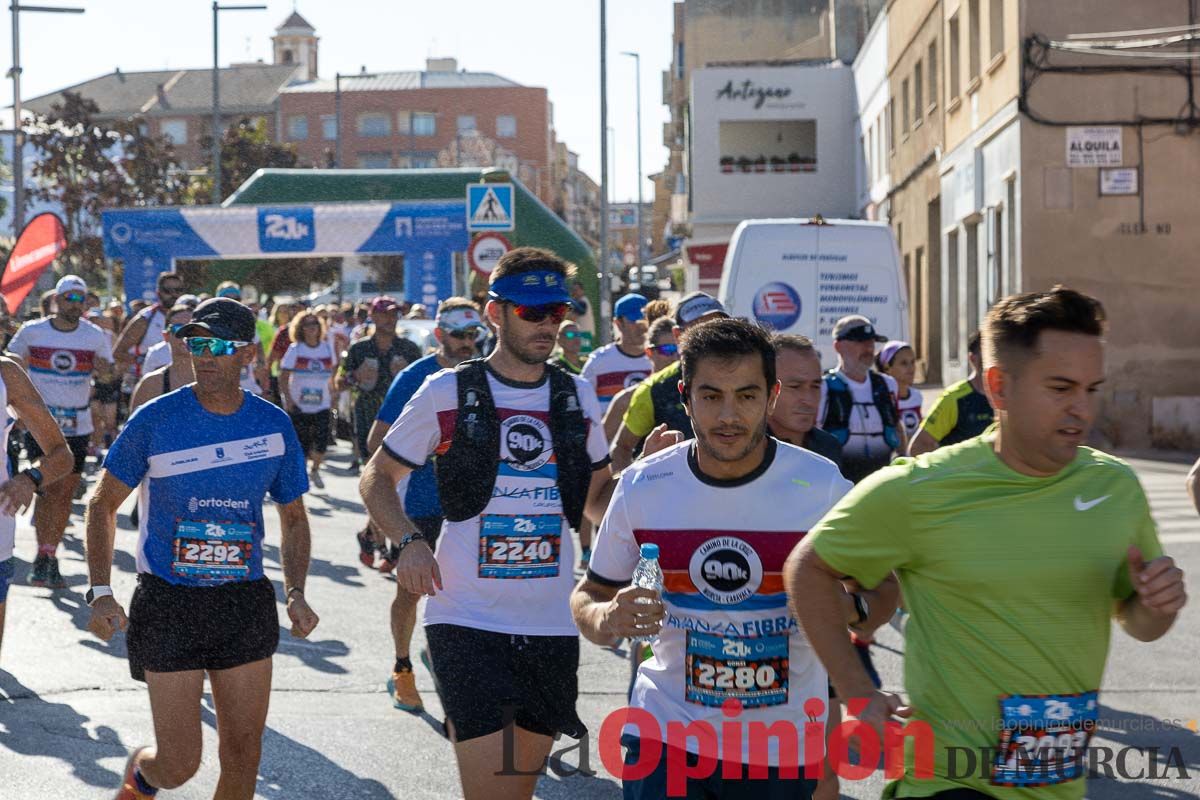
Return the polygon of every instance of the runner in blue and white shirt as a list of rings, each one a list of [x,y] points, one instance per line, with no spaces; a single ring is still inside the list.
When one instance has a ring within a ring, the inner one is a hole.
[[[305,637],[318,622],[303,593],[311,542],[303,498],[308,486],[303,455],[288,416],[281,410],[239,388],[239,371],[254,359],[254,315],[247,307],[228,298],[215,298],[197,306],[192,321],[176,333],[187,341],[197,381],[139,407],[111,448],[86,521],[91,587],[85,596],[92,609],[91,630],[105,640],[125,626],[132,675],[147,682],[159,740],[156,749],[140,749],[129,759],[119,800],[153,797],[159,787],[178,787],[196,769],[188,754],[200,751],[201,728],[170,724],[185,698],[199,706],[206,671],[212,683],[219,730],[239,741],[261,741],[271,685],[271,657],[278,644],[279,628],[273,584],[263,576],[263,504],[268,493],[278,506],[282,524],[282,563],[292,635]],[[137,559],[138,585],[130,602],[128,621],[109,584],[117,508],[136,487],[141,513]],[[259,760],[257,747],[221,749],[222,784],[235,796],[253,795]]]

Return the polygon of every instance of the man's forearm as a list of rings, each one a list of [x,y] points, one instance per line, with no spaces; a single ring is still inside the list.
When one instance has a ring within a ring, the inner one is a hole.
[[[111,571],[116,528],[115,509],[110,509],[94,497],[88,504],[85,520],[85,542],[89,579],[91,586],[100,586],[109,585],[111,580]]]
[[[610,449],[611,467],[614,474],[618,474],[633,463],[634,447],[630,447],[623,443],[618,435]]]
[[[1150,610],[1141,603],[1140,597],[1135,595],[1122,602],[1116,615],[1118,621],[1125,632],[1134,638],[1144,642],[1154,641],[1164,636],[1174,623],[1178,613],[1164,614]]]
[[[382,471],[372,466],[372,462],[369,462],[360,482],[360,494],[368,510],[373,525],[386,537],[395,541],[416,530],[415,526],[406,514],[396,488]],[[389,457],[384,454],[378,454],[374,457]]]
[[[794,554],[789,558],[785,571],[792,610],[829,675],[840,698],[864,697],[871,694],[875,688],[852,644],[847,633],[842,598],[844,592],[837,578]]]
[[[589,641],[602,646],[606,646],[612,644],[614,640],[602,631],[603,614],[605,605],[611,598],[601,597],[590,588],[582,585],[571,594],[570,605],[574,619],[581,635]]]
[[[587,504],[585,511],[585,515],[592,523],[598,529],[608,508],[617,484],[617,480],[615,476],[610,475],[597,493]]]
[[[304,590],[310,562],[311,544],[311,534],[307,515],[301,508],[299,513],[289,512],[282,522],[281,548],[282,567],[284,575],[285,592],[289,593],[294,589]]]

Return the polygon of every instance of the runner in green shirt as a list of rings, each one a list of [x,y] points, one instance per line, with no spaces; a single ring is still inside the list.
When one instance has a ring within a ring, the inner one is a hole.
[[[1103,380],[1103,311],[1097,300],[1058,286],[1053,291],[1008,297],[991,310],[984,330],[985,384],[997,414],[997,425],[980,437],[894,464],[858,485],[819,523],[792,554],[785,572],[793,609],[825,665],[840,697],[870,699],[860,718],[879,729],[889,717],[909,717],[929,724],[934,736],[933,779],[914,778],[912,741],[906,742],[907,775],[887,787],[884,797],[932,797],[1064,800],[1084,797],[1086,765],[1079,763],[1099,715],[1099,690],[1108,649],[1111,616],[1134,638],[1148,642],[1163,636],[1186,601],[1182,572],[1162,552],[1144,493],[1128,464],[1083,445],[1096,416],[1096,389]],[[851,578],[871,588],[895,571],[911,616],[906,632],[905,681],[911,709],[898,696],[874,689],[847,640],[837,606],[838,579]]]

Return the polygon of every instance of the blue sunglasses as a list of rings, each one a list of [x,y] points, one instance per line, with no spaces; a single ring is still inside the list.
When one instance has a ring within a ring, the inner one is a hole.
[[[252,343],[248,342],[234,341],[210,337],[186,337],[184,340],[192,356],[201,356],[207,353],[217,357],[233,355],[239,349]]]

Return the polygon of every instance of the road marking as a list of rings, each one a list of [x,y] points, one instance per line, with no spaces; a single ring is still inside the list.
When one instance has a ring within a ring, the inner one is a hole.
[[[1163,534],[1158,537],[1162,544],[1173,544],[1200,543],[1200,533],[1190,533],[1188,534]]]

